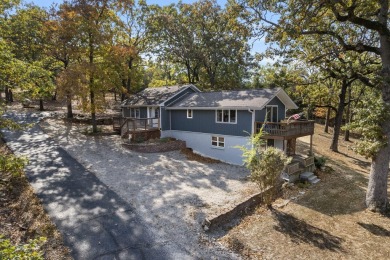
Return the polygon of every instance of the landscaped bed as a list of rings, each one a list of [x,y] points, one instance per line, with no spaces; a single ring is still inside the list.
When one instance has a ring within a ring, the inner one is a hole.
[[[152,139],[142,142],[132,142],[128,141],[123,143],[122,145],[126,148],[137,152],[144,153],[156,153],[172,151],[184,149],[186,148],[186,145],[184,141],[178,140],[171,138],[163,138],[159,139]]]

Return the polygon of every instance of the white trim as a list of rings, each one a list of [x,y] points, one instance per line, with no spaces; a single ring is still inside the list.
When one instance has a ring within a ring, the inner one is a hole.
[[[215,123],[220,124],[237,124],[238,120],[238,115],[237,110],[233,109],[216,109],[215,112]],[[223,111],[229,111],[229,112],[228,119],[229,117],[229,122],[220,121],[216,120],[218,119],[218,111],[222,111],[222,117],[223,115]],[[230,111],[235,111],[235,122],[230,122],[231,117],[230,116]]]
[[[248,112],[252,113],[251,114],[252,123],[251,130],[251,134],[254,135],[256,130],[255,127],[255,111],[257,110],[252,110],[248,109]]]
[[[159,115],[159,120],[160,132],[162,128],[162,115],[161,117],[162,113],[162,109],[160,105],[158,108],[160,112]]]
[[[193,110],[191,109],[187,109],[187,119],[193,119]],[[189,114],[190,111],[190,116]]]
[[[223,136],[217,135],[211,135],[211,148],[218,149],[225,149],[226,140],[224,139],[227,139]],[[214,137],[217,138],[216,143],[216,145],[213,145],[213,139]],[[220,141],[220,138],[223,138],[223,142]],[[219,145],[222,144],[223,144],[223,146]]]

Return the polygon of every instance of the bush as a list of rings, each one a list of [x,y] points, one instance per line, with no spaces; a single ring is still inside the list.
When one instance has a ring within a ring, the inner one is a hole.
[[[12,173],[13,176],[17,177],[21,176],[24,172],[24,167],[27,163],[27,159],[23,158],[20,158],[12,154],[8,154],[10,155],[0,155],[0,171],[10,173]]]
[[[41,249],[42,245],[46,242],[46,238],[42,237],[38,239],[34,239],[30,240],[27,244],[18,245],[16,246],[11,244],[10,240],[6,239],[2,236],[0,236],[0,259],[20,259],[39,260],[44,259],[43,254],[40,249]]]
[[[325,157],[314,157],[314,163],[317,169],[321,169],[324,165],[325,167],[325,164],[327,160],[327,158]]]

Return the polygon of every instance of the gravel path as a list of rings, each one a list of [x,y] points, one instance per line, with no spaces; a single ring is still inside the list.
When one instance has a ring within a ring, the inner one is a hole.
[[[40,123],[47,133],[52,137],[68,152],[122,198],[131,203],[159,240],[172,241],[186,251],[191,258],[237,258],[204,235],[201,229],[201,223],[205,217],[233,204],[237,201],[256,191],[256,187],[245,179],[249,173],[245,168],[221,163],[217,164],[207,164],[188,160],[178,152],[170,152],[158,154],[143,154],[127,150],[121,146],[120,136],[87,136],[82,133],[87,126],[76,124],[64,124],[62,120],[48,119]]]

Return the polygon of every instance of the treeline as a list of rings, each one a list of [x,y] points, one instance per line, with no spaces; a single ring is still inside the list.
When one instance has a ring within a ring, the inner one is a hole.
[[[22,5],[18,0],[6,0],[1,7],[1,60],[1,74],[0,83],[6,93],[13,93],[9,90],[19,88],[26,97],[40,100],[43,110],[43,99],[58,95],[67,99],[68,117],[72,117],[72,101],[76,99],[81,101],[82,107],[91,112],[93,122],[97,110],[104,106],[104,94],[110,91],[120,95],[122,100],[129,94],[134,93],[145,87],[190,83],[195,83],[202,89],[219,89],[242,88],[249,77],[252,60],[248,43],[251,32],[239,17],[240,11],[231,4],[223,8],[211,0],[201,0],[192,4],[179,3],[161,7],[157,5],[147,5],[145,1],[82,0],[66,1],[46,9],[30,4]],[[6,100],[11,100],[7,94]]]

